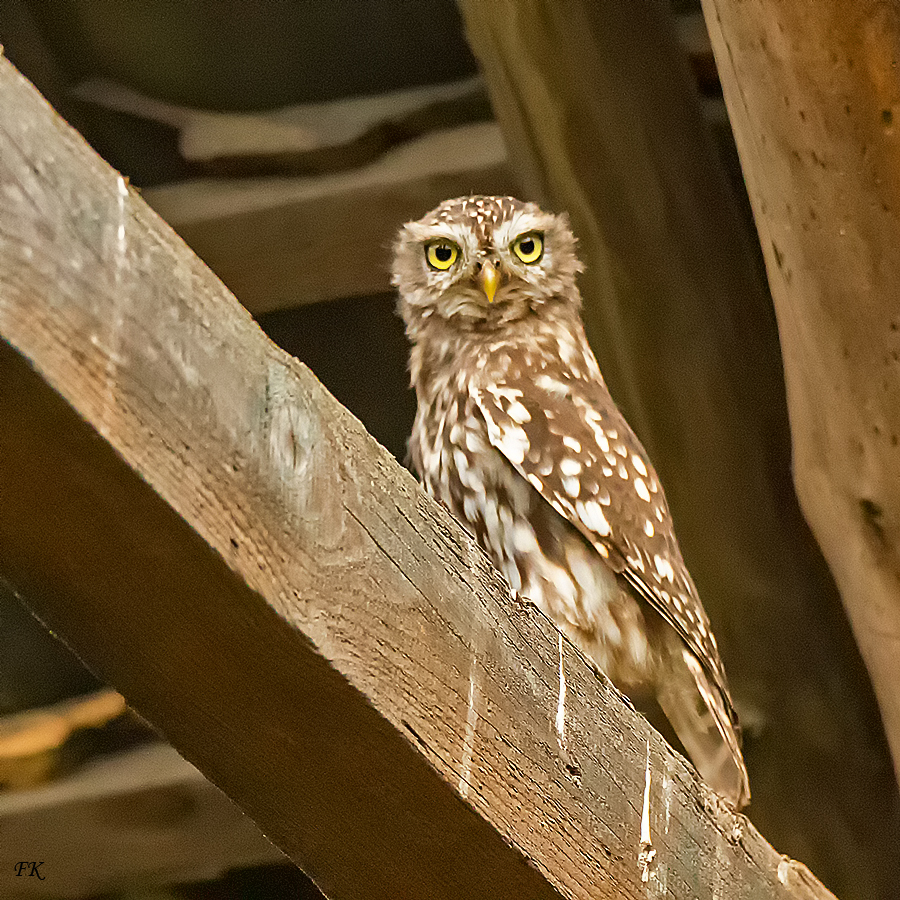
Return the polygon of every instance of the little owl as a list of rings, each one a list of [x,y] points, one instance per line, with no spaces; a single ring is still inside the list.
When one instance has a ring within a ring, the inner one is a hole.
[[[409,454],[426,488],[470,528],[518,596],[533,602],[627,694],[654,696],[707,783],[739,808],[749,801],[748,779],[740,748],[740,733],[715,639],[678,545],[664,493],[645,451],[613,402],[584,333],[576,275],[581,269],[567,220],[510,197],[473,196],[447,201],[423,218],[402,227],[395,246],[393,281],[400,293],[400,309],[411,344],[410,371],[418,402]]]

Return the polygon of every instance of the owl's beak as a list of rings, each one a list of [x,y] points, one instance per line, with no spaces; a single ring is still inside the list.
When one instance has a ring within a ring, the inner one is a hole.
[[[477,278],[478,284],[490,304],[492,302],[500,285],[501,277],[497,267],[492,261],[486,261],[479,272]]]

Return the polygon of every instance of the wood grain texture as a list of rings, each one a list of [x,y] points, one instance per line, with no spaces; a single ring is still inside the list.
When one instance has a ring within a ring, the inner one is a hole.
[[[0,571],[61,635],[333,898],[644,898],[825,898],[832,896],[801,867],[779,856],[744,818],[725,811],[685,765],[533,607],[513,603],[478,548],[302,366],[272,345],[223,286],[5,61],[0,61],[0,524]],[[641,823],[648,759],[651,776],[647,816],[656,855],[642,883]],[[557,732],[561,668],[565,676],[564,732]]]
[[[777,330],[764,276],[708,138],[688,70],[665,5],[648,0],[625,4],[561,0],[460,0],[469,36],[482,67],[509,150],[511,169],[535,199],[569,214],[587,270],[581,278],[587,331],[613,395],[644,442],[665,486],[685,558],[709,612],[746,734],[745,748],[753,800],[749,816],[776,845],[806,862],[844,898],[894,897],[900,873],[900,802],[875,700],[835,586],[804,521],[790,483],[790,442]],[[747,121],[755,137],[761,133],[762,109]]]
[[[897,67],[900,15],[895,5],[867,0],[848,5],[835,0],[809,5],[759,0],[738,4],[705,0],[704,6],[767,266],[783,347],[793,443],[795,484],[806,516],[829,562],[874,684],[896,768],[900,776],[900,378],[900,134],[895,123],[900,112],[900,80]]]

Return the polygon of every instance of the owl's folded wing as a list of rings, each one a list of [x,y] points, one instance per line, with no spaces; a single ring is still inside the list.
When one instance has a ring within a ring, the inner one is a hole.
[[[560,515],[573,524],[612,568],[672,626],[703,663],[728,699],[725,676],[707,616],[678,548],[666,499],[646,453],[607,393],[604,384],[539,373],[536,377],[513,378],[472,390],[472,401],[485,421],[489,441]]]

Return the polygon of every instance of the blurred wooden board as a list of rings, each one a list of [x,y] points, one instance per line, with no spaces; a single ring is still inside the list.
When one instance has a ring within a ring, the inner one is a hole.
[[[99,106],[168,125],[178,131],[179,152],[197,175],[261,176],[266,175],[305,175],[357,167],[371,161],[394,145],[420,137],[427,132],[491,118],[491,109],[478,76],[454,82],[422,86],[380,94],[252,112],[225,112],[197,109],[162,102],[119,84],[95,78],[76,86],[73,93],[80,99]]]
[[[389,249],[401,223],[420,216],[448,197],[470,193],[503,194],[516,193],[516,182],[508,170],[503,142],[498,127],[491,122],[440,130],[395,148],[368,165],[347,172],[311,177],[195,180],[143,191],[143,198],[166,220],[254,314],[328,300],[389,291]]]
[[[90,694],[77,696],[48,706],[0,717],[0,787],[7,789],[31,788],[50,780],[63,764],[72,736],[85,729],[100,729],[126,712],[125,700],[116,692],[110,689],[102,689]]]
[[[211,879],[231,868],[284,861],[284,856],[264,838],[255,825],[196,769],[165,744],[152,744],[118,755],[98,759],[72,775],[41,788],[0,795],[0,895],[6,900],[86,897],[138,886],[147,887]],[[14,875],[17,861],[44,861],[39,870],[44,878]]]

